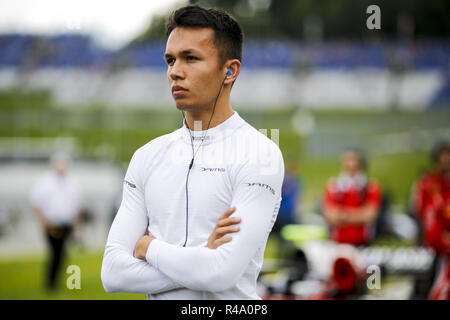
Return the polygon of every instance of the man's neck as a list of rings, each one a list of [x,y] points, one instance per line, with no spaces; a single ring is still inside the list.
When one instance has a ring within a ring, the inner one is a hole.
[[[232,116],[234,112],[231,107],[229,103],[222,105],[216,105],[216,107],[213,115],[212,116],[213,109],[198,111],[199,112],[191,111],[186,111],[186,124],[189,129],[194,130],[207,130],[208,128],[212,128],[220,124],[225,121]],[[197,121],[201,122],[201,129]]]
[[[343,173],[353,178],[354,177],[358,176],[359,175],[363,173],[360,171],[343,171]]]

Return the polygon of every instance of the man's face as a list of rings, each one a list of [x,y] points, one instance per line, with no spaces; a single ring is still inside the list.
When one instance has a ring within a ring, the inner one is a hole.
[[[446,172],[450,172],[450,150],[445,149],[441,151],[438,156],[438,160],[439,166],[441,170]]]
[[[57,159],[53,161],[52,166],[56,173],[61,176],[65,174],[68,168],[68,162],[64,159]]]
[[[347,151],[345,152],[344,152],[341,158],[342,163],[342,167],[344,171],[352,175],[360,171],[360,158],[358,154],[352,151]]]
[[[192,111],[211,108],[218,94],[225,76],[226,68],[219,63],[219,51],[213,43],[214,37],[214,31],[209,28],[194,28],[176,27],[170,34],[166,46],[165,59],[168,65],[167,74],[173,97],[179,110],[183,110]]]

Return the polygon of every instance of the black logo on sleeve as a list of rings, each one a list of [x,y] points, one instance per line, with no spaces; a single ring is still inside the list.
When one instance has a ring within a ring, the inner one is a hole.
[[[224,172],[226,171],[225,168],[214,168],[200,167],[200,171],[202,172],[206,171],[213,172]]]
[[[244,187],[245,186],[251,187],[256,186],[267,189],[268,190],[274,195],[275,195],[275,191],[272,187],[268,185],[263,183],[253,182],[251,183],[243,183]]]
[[[136,185],[126,180],[124,180],[125,183],[132,188],[136,188]]]

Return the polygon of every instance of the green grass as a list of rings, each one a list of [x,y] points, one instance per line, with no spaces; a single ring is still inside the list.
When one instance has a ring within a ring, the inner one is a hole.
[[[145,300],[147,296],[142,294],[120,293],[110,294],[105,291],[101,283],[100,274],[103,252],[82,251],[73,247],[68,251],[64,266],[61,270],[58,285],[58,289],[54,292],[50,292],[44,289],[44,278],[46,266],[46,255],[41,255],[5,256],[0,258],[0,300],[81,300],[108,300],[112,299],[129,300]],[[80,267],[81,273],[81,289],[68,289],[66,285],[67,280],[70,276],[66,271],[68,265],[76,265]],[[273,238],[270,238],[266,248],[265,256],[271,258],[275,258],[278,252],[277,243]]]
[[[65,263],[65,267],[61,270],[58,286],[58,290],[54,292],[49,292],[44,289],[44,277],[46,265],[46,257],[41,255],[10,257],[0,257],[0,299],[22,299],[29,300],[41,299],[45,300],[50,299],[61,299],[70,300],[85,299],[89,300],[106,299],[146,299],[146,295],[124,293],[110,294],[105,291],[101,283],[100,274],[102,259],[102,252],[89,252],[72,249],[68,253]],[[81,289],[67,289],[66,282],[70,274],[66,274],[66,267],[73,264],[80,266],[81,274]]]
[[[0,300],[18,299],[23,300],[91,300],[116,299],[145,300],[147,296],[142,294],[120,293],[110,294],[105,291],[101,283],[100,274],[103,252],[82,251],[72,247],[68,252],[64,266],[61,270],[58,285],[58,289],[54,292],[50,292],[44,289],[44,279],[46,264],[46,255],[5,256],[0,258]],[[68,265],[76,265],[80,267],[81,273],[81,289],[67,289],[66,283],[70,275],[66,271]],[[278,250],[276,241],[270,237],[266,250],[266,257],[276,258]]]

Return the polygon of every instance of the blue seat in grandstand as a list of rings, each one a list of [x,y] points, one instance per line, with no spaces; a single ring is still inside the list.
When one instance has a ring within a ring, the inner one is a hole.
[[[393,43],[333,42],[311,43],[284,41],[270,41],[249,39],[244,46],[243,57],[246,68],[273,68],[289,70],[303,64],[316,69],[352,69],[361,67],[382,68],[389,67],[395,57],[400,57],[400,61],[408,62],[408,67],[418,70],[439,69],[445,70],[449,64],[450,42],[440,42],[434,41],[420,42],[410,45],[399,43]],[[165,68],[163,56],[165,45],[164,41],[155,41],[147,44],[131,45],[125,48],[114,52],[97,46],[88,35],[72,34],[67,34],[48,36],[41,36],[21,34],[0,35],[0,67],[20,67],[32,63],[34,67],[105,67],[120,59],[123,66],[142,68],[142,67]]]

